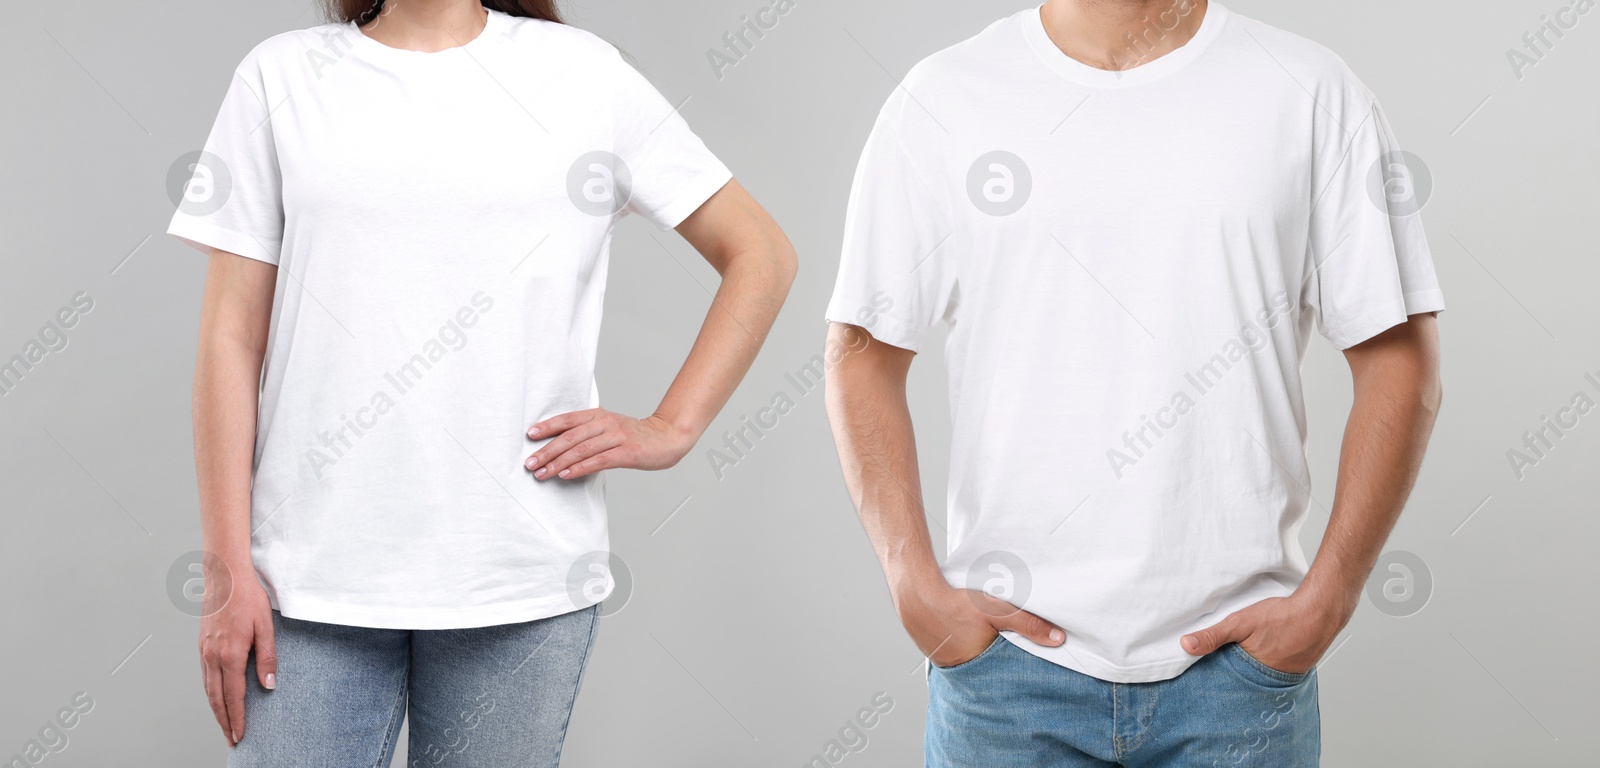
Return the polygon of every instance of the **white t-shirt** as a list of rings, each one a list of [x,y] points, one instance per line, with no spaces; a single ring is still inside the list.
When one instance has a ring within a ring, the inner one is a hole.
[[[490,11],[485,30],[462,47],[429,53],[387,47],[344,22],[276,35],[257,46],[238,67],[170,233],[202,251],[208,245],[278,266],[277,297],[263,380],[255,455],[252,554],[274,606],[292,618],[359,626],[424,629],[472,627],[533,620],[593,605],[609,593],[603,479],[535,481],[521,463],[542,443],[526,439],[526,428],[545,417],[599,405],[593,374],[613,224],[633,212],[664,229],[675,227],[731,178],[664,98],[607,43],[577,28]]]
[[[950,324],[946,345],[952,426],[945,575],[954,586],[990,590],[1065,628],[1065,645],[1046,649],[1009,632],[1007,637],[1037,656],[1104,680],[1134,682],[1173,678],[1193,662],[1178,639],[1260,599],[1292,593],[1308,567],[1297,537],[1310,500],[1300,368],[1313,322],[1341,350],[1443,303],[1424,233],[1402,178],[1379,177],[1379,161],[1397,145],[1372,95],[1334,54],[1307,40],[1237,15],[1212,1],[1194,38],[1176,51],[1120,73],[1092,68],[1063,54],[1048,38],[1036,7],[1013,15],[916,65],[880,113],[859,164],[847,216],[841,268],[826,318],[865,326],[881,341],[915,351],[940,320]]]

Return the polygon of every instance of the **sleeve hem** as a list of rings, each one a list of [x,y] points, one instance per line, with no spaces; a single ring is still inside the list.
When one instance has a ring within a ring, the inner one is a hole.
[[[674,229],[699,208],[712,196],[723,188],[733,178],[731,172],[725,166],[700,174],[683,185],[683,191],[673,201],[659,209],[652,218],[662,231]]]
[[[926,332],[918,333],[885,317],[879,317],[879,322],[870,327],[861,325],[859,321],[850,317],[848,313],[837,312],[830,308],[825,315],[825,320],[863,328],[877,341],[915,353],[919,352],[922,343],[926,336]]]
[[[1362,343],[1406,321],[1412,315],[1443,311],[1444,304],[1441,290],[1433,289],[1403,295],[1399,306],[1386,308],[1383,312],[1375,313],[1352,324],[1348,330],[1338,331],[1326,335],[1336,348],[1343,351]]]
[[[1437,289],[1433,289],[1404,294],[1405,311],[1407,316],[1432,312],[1439,312],[1445,309],[1442,291]]]
[[[175,215],[166,233],[204,254],[213,248],[276,266],[279,261],[280,244],[275,242],[268,244],[251,235],[223,227],[186,215],[180,211]]]

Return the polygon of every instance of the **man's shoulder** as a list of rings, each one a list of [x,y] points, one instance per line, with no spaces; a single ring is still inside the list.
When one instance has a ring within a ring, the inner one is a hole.
[[[1018,71],[1017,56],[1027,53],[1020,27],[1022,13],[1038,11],[1031,9],[998,19],[976,34],[926,56],[911,67],[885,105],[886,116],[913,123],[934,121],[932,114],[946,114],[948,109],[963,111],[971,108],[975,100],[991,97],[1007,83],[1014,81]]]
[[[1326,45],[1304,36],[1237,13],[1232,13],[1231,28],[1236,45],[1243,46],[1250,54],[1260,53],[1266,60],[1263,65],[1280,68],[1309,92],[1342,91],[1354,95],[1370,98],[1370,93],[1342,57]]]
[[[1038,13],[1034,7],[993,21],[978,33],[930,54],[913,66],[904,79],[904,85],[927,87],[937,83],[965,80],[993,75],[997,61],[1015,55],[1021,48],[1021,16],[1025,13]]]

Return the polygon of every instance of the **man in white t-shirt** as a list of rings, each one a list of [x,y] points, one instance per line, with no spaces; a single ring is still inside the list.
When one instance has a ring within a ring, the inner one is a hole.
[[[1440,400],[1435,315],[1444,305],[1418,213],[1420,186],[1373,96],[1336,55],[1311,42],[1201,0],[1047,0],[915,65],[878,116],[855,176],[837,285],[826,315],[845,355],[829,372],[829,410],[847,480],[907,631],[929,660],[928,766],[1315,766],[1321,747],[1314,666],[1349,619],[1380,549],[1412,488]],[[1328,530],[1311,565],[1298,542],[1311,497],[1300,369],[1313,326],[1348,357],[1355,385]],[[930,545],[904,384],[911,359],[941,321],[950,326],[945,348],[953,430],[948,491],[948,554],[941,568]]]

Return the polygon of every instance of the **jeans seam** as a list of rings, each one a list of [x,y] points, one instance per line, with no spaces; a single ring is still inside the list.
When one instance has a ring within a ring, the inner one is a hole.
[[[1123,687],[1120,683],[1112,682],[1113,716],[1112,738],[1114,755],[1120,762],[1124,754],[1124,741],[1120,733],[1120,706]]]
[[[572,693],[556,746],[556,764],[559,765],[564,748],[565,737],[567,733],[575,703],[587,665],[588,658],[596,634],[600,604],[591,608],[591,622],[582,660],[572,689]]]
[[[409,661],[407,666],[402,672],[402,676],[383,743],[380,750],[380,754],[372,768],[385,768],[391,763],[398,734],[398,722],[403,720],[402,715],[407,697],[409,681]]]
[[[955,671],[974,664],[998,649],[1001,643],[1004,642],[1004,636],[997,634],[996,638],[977,655],[972,658],[949,667],[940,667],[932,663],[931,658],[929,661],[929,666],[936,669],[947,672]]]
[[[1149,738],[1152,727],[1154,709],[1159,687],[1150,685],[1148,688],[1142,688],[1143,692],[1148,694],[1143,714],[1138,720],[1139,730],[1132,743],[1127,744],[1123,754],[1131,753],[1137,749]]]
[[[1287,684],[1297,685],[1309,677],[1312,672],[1298,673],[1290,673],[1275,669],[1256,659],[1241,647],[1235,645],[1236,651],[1250,665],[1260,672],[1281,682]]]

